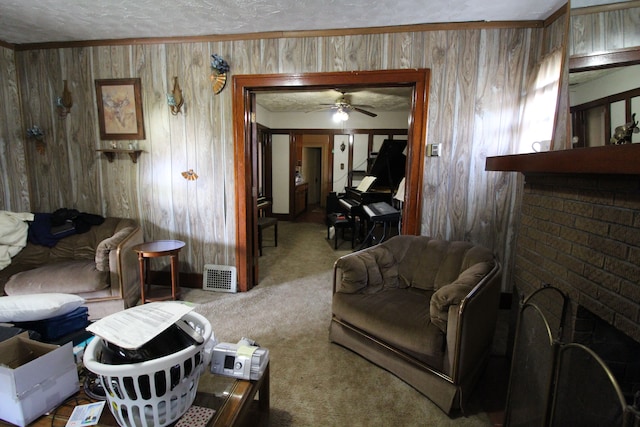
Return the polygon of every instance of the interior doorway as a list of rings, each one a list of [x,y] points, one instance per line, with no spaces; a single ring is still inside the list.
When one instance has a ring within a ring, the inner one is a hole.
[[[324,204],[321,197],[322,169],[322,148],[318,147],[303,147],[302,164],[302,170],[304,171],[303,180],[308,183],[308,206],[315,205],[323,206]]]
[[[422,198],[422,182],[426,133],[428,91],[430,74],[428,69],[408,69],[402,70],[315,73],[307,74],[233,75],[233,105],[236,175],[236,263],[238,275],[238,286],[241,291],[247,291],[257,284],[258,279],[257,214],[257,203],[256,171],[257,153],[256,92],[281,89],[294,90],[306,90],[336,88],[350,88],[403,86],[412,88],[411,109],[409,120],[406,181],[402,228],[403,234],[420,234],[420,210]]]

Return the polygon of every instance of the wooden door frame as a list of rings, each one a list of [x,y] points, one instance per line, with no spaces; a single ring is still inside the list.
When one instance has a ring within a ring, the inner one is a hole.
[[[255,116],[255,92],[283,89],[292,90],[311,90],[333,88],[344,88],[406,86],[413,87],[411,113],[409,117],[406,186],[402,225],[403,234],[420,234],[423,171],[426,136],[430,70],[425,69],[394,70],[285,74],[233,75],[233,113],[236,192],[236,260],[238,288],[242,291],[247,291],[257,284],[258,270],[257,226],[255,222],[257,215],[257,191],[253,175],[254,164],[256,160],[254,154],[256,121]]]

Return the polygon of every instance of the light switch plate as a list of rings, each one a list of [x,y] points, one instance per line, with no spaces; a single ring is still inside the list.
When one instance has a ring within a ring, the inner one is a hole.
[[[439,157],[440,155],[440,145],[442,145],[438,143],[436,144],[428,144],[427,147],[427,155],[430,157]]]

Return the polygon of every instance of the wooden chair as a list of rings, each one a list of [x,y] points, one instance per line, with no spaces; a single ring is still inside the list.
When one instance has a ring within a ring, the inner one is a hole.
[[[263,239],[263,229],[273,226],[274,228],[274,235],[275,247],[277,247],[277,232],[278,222],[277,218],[269,217],[258,217],[258,235],[259,253],[262,257]]]

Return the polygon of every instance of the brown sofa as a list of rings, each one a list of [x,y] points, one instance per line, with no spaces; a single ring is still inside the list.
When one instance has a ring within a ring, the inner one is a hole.
[[[448,414],[457,409],[461,409],[476,381],[484,369],[490,351],[498,313],[500,293],[500,266],[491,251],[468,242],[436,240],[425,236],[396,236],[378,245],[342,257],[335,262],[330,340],[353,351],[394,374],[428,397]]]
[[[140,287],[137,255],[130,247],[143,242],[142,231],[135,220],[109,217],[101,224],[90,228],[88,232],[61,238],[53,248],[29,243],[12,260],[11,264],[0,272],[0,295],[18,295],[53,292],[76,294],[85,298],[90,319],[97,319],[135,305],[140,297]]]

